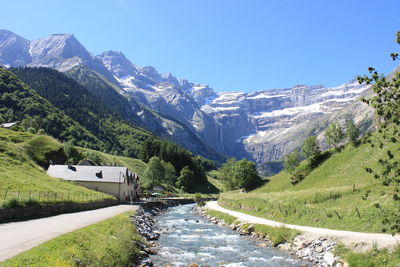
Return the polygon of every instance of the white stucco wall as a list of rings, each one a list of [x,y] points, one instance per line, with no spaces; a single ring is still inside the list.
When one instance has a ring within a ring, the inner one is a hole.
[[[113,195],[119,199],[121,200],[125,200],[125,196],[130,196],[131,192],[134,188],[134,184],[129,185],[125,183],[117,184],[119,183],[100,182],[78,181],[76,183],[85,187],[99,191],[105,193]]]

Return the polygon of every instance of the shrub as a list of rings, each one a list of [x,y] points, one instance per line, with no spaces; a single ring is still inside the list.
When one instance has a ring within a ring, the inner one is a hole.
[[[20,202],[16,199],[8,199],[10,200],[5,200],[2,204],[2,208],[4,208],[8,209],[22,207],[24,206],[23,203]]]
[[[294,185],[298,183],[304,179],[308,174],[306,170],[298,169],[291,175],[290,180],[291,178],[291,183]]]
[[[203,207],[205,204],[204,200],[203,200],[201,195],[200,193],[196,193],[194,197],[194,200],[197,205],[201,207]]]

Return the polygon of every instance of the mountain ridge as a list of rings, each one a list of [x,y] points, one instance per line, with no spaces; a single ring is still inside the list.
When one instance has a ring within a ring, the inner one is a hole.
[[[170,73],[159,73],[153,66],[136,66],[121,52],[109,50],[94,56],[86,50],[72,34],[59,34],[46,37],[30,42],[30,55],[34,58],[27,64],[24,57],[15,55],[26,49],[26,42],[22,39],[18,42],[7,41],[0,49],[0,63],[9,66],[25,62],[27,66],[38,66],[43,65],[67,72],[76,67],[84,65],[102,75],[115,86],[115,90],[129,100],[133,108],[138,104],[159,113],[162,118],[170,117],[185,126],[183,132],[187,132],[187,136],[194,136],[218,152],[231,157],[244,158],[256,161],[259,165],[278,160],[301,144],[305,134],[315,121],[322,119],[325,115],[337,112],[356,101],[362,93],[368,91],[368,86],[356,84],[353,80],[336,87],[297,85],[290,88],[263,90],[249,93],[237,92],[216,92],[207,85],[192,83],[185,79],[178,79]],[[177,140],[186,147],[190,147],[190,138],[182,140],[162,122],[153,123],[164,125],[171,139]],[[6,63],[5,51],[11,51],[14,46],[17,52]],[[292,131],[298,134],[294,137],[277,138],[283,133]],[[4,43],[1,36],[7,35],[0,31],[0,44]],[[365,105],[360,109],[369,109]],[[315,134],[320,134],[322,128]],[[133,113],[127,110],[127,114]]]

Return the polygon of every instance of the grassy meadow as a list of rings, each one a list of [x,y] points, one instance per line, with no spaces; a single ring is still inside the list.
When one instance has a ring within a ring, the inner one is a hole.
[[[290,181],[290,174],[284,171],[266,180],[264,185],[248,193],[228,192],[222,194],[219,200],[221,206],[265,218],[287,223],[336,229],[366,232],[382,232],[383,226],[380,218],[385,209],[391,209],[392,202],[390,194],[381,195],[380,192],[384,189],[380,181],[375,179],[365,171],[365,167],[379,168],[377,160],[385,156],[386,150],[373,147],[368,143],[363,143],[358,146],[348,144],[339,152],[333,152],[332,155],[311,172],[305,179],[296,185],[292,185]],[[368,200],[363,200],[363,196],[367,190],[371,190]],[[382,210],[375,207],[375,203],[381,203]],[[390,144],[391,148],[395,148],[395,144]],[[374,134],[371,139],[378,138]]]
[[[16,205],[23,206],[30,203],[59,202],[71,201],[78,202],[84,202],[103,199],[114,199],[113,197],[102,193],[79,186],[71,182],[65,181],[47,176],[42,166],[47,162],[47,158],[51,156],[52,158],[65,157],[61,152],[62,145],[49,136],[35,135],[24,132],[17,132],[0,128],[0,206],[7,207],[11,205]]]

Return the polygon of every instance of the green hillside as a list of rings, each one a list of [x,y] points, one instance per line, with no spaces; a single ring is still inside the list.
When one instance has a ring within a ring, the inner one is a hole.
[[[113,198],[111,196],[76,185],[76,184],[47,176],[44,170],[39,164],[51,159],[56,163],[63,163],[67,158],[63,150],[63,146],[51,137],[39,135],[35,135],[24,132],[17,132],[0,128],[0,207],[8,204],[13,199],[19,199],[21,203],[31,200],[35,200],[39,202],[60,202],[68,200],[78,202]]]
[[[55,107],[47,100],[40,96],[33,90],[27,86],[15,75],[6,69],[0,68],[0,122],[19,122],[29,130],[38,131],[36,130],[41,129],[48,134],[62,140],[60,141],[72,140],[78,145],[85,145],[92,148],[105,146],[105,144],[85,128]]]
[[[202,141],[188,126],[172,117],[157,112],[138,103],[134,97],[128,95],[124,96],[120,94],[121,89],[108,81],[105,77],[93,70],[80,64],[64,73],[82,85],[97,98],[108,108],[120,117],[136,126],[138,126],[150,131],[155,135],[162,139],[169,140],[182,146],[204,157],[214,160],[219,163],[223,163],[226,159],[225,156],[221,155]],[[162,126],[166,124],[170,127],[176,128],[189,135],[190,144],[186,143],[178,137],[171,136],[168,129]],[[141,115],[137,114],[139,110]]]
[[[365,167],[379,168],[377,161],[386,154],[387,148],[394,148],[397,144],[389,144],[385,150],[377,147],[372,147],[369,143],[365,142],[356,147],[350,143],[339,152],[334,152],[328,159],[315,169],[301,182],[295,185],[291,185],[290,174],[282,172],[268,179],[262,187],[248,193],[239,194],[235,192],[223,193],[219,201],[222,206],[239,210],[254,215],[287,223],[312,226],[370,232],[381,232],[383,227],[381,220],[382,210],[375,207],[375,203],[381,203],[382,208],[391,208],[392,203],[390,194],[381,195],[380,192],[384,189],[382,183],[366,172]],[[371,190],[370,196],[366,201],[362,198],[367,190]],[[374,134],[371,138],[372,140],[378,138],[380,134]]]
[[[130,121],[135,121],[136,116],[137,116],[136,112],[132,110],[131,104],[127,98],[120,94],[121,89],[110,82],[106,78],[100,74],[89,68],[83,65],[79,65],[65,72],[65,74],[72,78],[85,87],[89,91],[104,103],[110,109],[121,117]]]
[[[15,74],[40,95],[48,100],[57,108],[62,111],[80,124],[101,140],[102,145],[94,146],[86,143],[82,146],[86,146],[101,150],[127,156],[138,156],[141,142],[152,135],[150,133],[134,126],[129,122],[123,119],[111,109],[109,107],[109,103],[105,103],[73,79],[55,70],[47,68],[17,68],[12,70]]]

